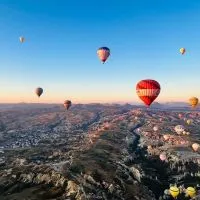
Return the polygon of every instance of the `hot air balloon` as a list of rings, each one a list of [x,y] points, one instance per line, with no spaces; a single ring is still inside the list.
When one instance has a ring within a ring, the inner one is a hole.
[[[38,97],[40,97],[43,92],[43,89],[39,87],[37,88],[36,88],[35,92]]]
[[[166,159],[167,158],[165,153],[161,153],[160,156],[159,156],[161,161],[165,161]]]
[[[137,83],[136,88],[137,95],[138,95],[141,100],[146,104],[144,105],[150,106],[152,103],[158,96],[160,92],[160,85],[157,81],[149,79],[145,79],[147,80],[141,80],[141,81]]]
[[[179,195],[179,188],[175,187],[177,186],[173,186],[169,188],[171,189],[169,190],[172,197],[175,198]]]
[[[195,152],[198,151],[200,145],[198,143],[194,143],[193,145],[192,143],[192,147]]]
[[[182,135],[182,133],[185,129],[183,125],[177,125],[176,127],[175,125],[174,131],[175,129],[176,133],[180,135],[181,133]]]
[[[180,48],[180,52],[182,55],[185,54],[186,50],[185,48]]]
[[[65,102],[64,100],[64,107],[68,110],[70,108],[71,104],[72,104],[70,100],[66,100]]]
[[[186,190],[186,194],[192,198],[196,195],[196,191],[195,188],[191,187],[188,187]]]
[[[22,37],[19,37],[20,42],[23,43],[25,40],[25,38],[21,36]]]
[[[178,115],[181,120],[183,116],[180,112]]]
[[[193,108],[197,106],[199,101],[200,100],[196,97],[192,97],[189,99],[189,103]]]
[[[186,122],[188,125],[192,124],[193,120],[192,119],[188,119]]]
[[[153,129],[155,132],[158,131],[159,127],[158,129],[158,126],[154,126]]]
[[[97,54],[99,58],[103,63],[104,64],[106,60],[107,60],[110,55],[110,49],[107,47],[102,47],[97,50]]]

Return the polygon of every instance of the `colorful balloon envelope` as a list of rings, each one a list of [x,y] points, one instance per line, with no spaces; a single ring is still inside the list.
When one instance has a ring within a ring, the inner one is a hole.
[[[182,119],[183,115],[182,114],[178,114],[179,118]]]
[[[200,145],[198,143],[194,143],[193,145],[192,143],[192,147],[195,152],[197,152],[199,148]]]
[[[186,190],[186,194],[192,198],[195,197],[196,193],[196,192],[195,188],[192,187],[188,187]]]
[[[185,54],[186,50],[185,48],[180,48],[180,52],[182,55]]]
[[[102,62],[102,63],[106,63],[105,62],[108,58],[110,55],[110,49],[107,47],[102,47],[97,50],[97,54],[99,58]]]
[[[200,100],[196,97],[192,97],[189,99],[189,103],[193,108],[197,106],[199,101]]]
[[[186,122],[188,125],[192,124],[193,120],[192,119],[188,119]]]
[[[174,131],[175,129],[176,133],[180,135],[181,134],[182,134],[185,129],[186,128],[182,125],[177,125],[176,127],[175,125]]]
[[[38,97],[40,97],[43,92],[43,89],[39,87],[37,88],[36,88],[35,92]]]
[[[65,102],[64,100],[64,106],[67,110],[71,107],[71,103],[72,104],[70,100],[66,100]]]
[[[175,187],[177,186],[173,186],[169,188],[171,189],[169,191],[172,197],[175,198],[179,195],[179,188]]]
[[[22,37],[19,37],[20,42],[23,43],[25,40],[25,38],[21,36]]]
[[[145,79],[147,80],[141,80],[141,81],[137,83],[136,88],[136,92],[139,98],[143,101],[145,105],[150,106],[155,99],[157,98],[160,93],[161,87],[160,89],[160,85],[157,81],[149,79]]]

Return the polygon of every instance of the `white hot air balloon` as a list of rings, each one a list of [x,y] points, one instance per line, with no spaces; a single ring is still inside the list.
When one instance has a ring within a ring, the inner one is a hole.
[[[178,135],[182,134],[185,130],[185,129],[183,125],[177,125],[177,127],[176,125],[174,129]]]
[[[26,39],[22,36],[20,37],[19,38],[19,39],[22,44],[25,40]]]
[[[153,129],[155,132],[158,131],[159,127],[158,129],[158,126],[154,126]]]
[[[195,152],[198,151],[198,150],[200,146],[198,143],[194,143],[193,145],[192,143],[192,147]]]

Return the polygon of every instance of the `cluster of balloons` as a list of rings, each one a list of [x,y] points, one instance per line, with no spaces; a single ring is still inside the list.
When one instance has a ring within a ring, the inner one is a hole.
[[[69,100],[65,100],[63,106],[64,104],[64,107],[68,110],[71,106],[72,102]],[[40,97],[42,95],[43,91],[43,89],[39,87],[37,88],[36,88],[35,92],[38,97]]]
[[[155,80],[147,79],[146,80],[142,80],[137,83],[136,88],[136,92],[139,98],[143,101],[146,106],[150,106],[153,102],[158,96],[160,93],[161,88],[159,83]],[[189,100],[189,104],[194,108],[198,105],[199,99],[196,97],[191,97]],[[179,117],[181,117],[180,115]]]
[[[180,191],[178,187],[176,186],[171,186],[169,190],[170,195],[175,199],[177,198],[180,193]],[[196,189],[193,187],[189,187],[185,190],[186,196],[187,196],[191,198],[195,197],[196,195]]]
[[[146,106],[150,106],[160,93],[161,88],[159,83],[155,80],[147,79],[146,80],[142,80],[136,84],[136,92],[139,98],[143,101]],[[97,50],[97,54],[99,58],[102,62],[104,64],[109,57],[110,55],[110,49],[107,47],[101,47]],[[193,108],[197,106],[198,102],[199,101],[197,97],[192,97],[188,100],[190,104]],[[186,50],[185,48],[180,48],[180,52],[182,55],[185,54]],[[25,39],[22,35],[19,39],[21,43],[25,42]],[[40,87],[40,92],[38,92],[39,94],[43,92]]]

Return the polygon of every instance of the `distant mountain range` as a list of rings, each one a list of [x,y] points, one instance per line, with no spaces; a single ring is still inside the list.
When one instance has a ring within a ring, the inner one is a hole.
[[[50,108],[60,106],[62,105],[60,104],[53,103],[55,104],[49,103],[29,103],[21,102],[19,103],[12,104],[8,103],[0,103],[0,107],[1,111],[3,109],[22,108]],[[166,109],[173,109],[177,108],[184,109],[189,109],[190,107],[188,103],[184,102],[170,102],[162,103],[154,102],[153,104],[152,102],[151,108]],[[122,106],[122,105],[126,107],[127,108],[140,107],[144,107],[144,104],[140,103],[142,104],[128,102],[126,103],[118,102],[116,103],[97,103],[79,104],[73,104],[77,106],[75,107],[84,106],[93,106],[91,107],[98,106]],[[199,107],[198,110],[200,110]]]

